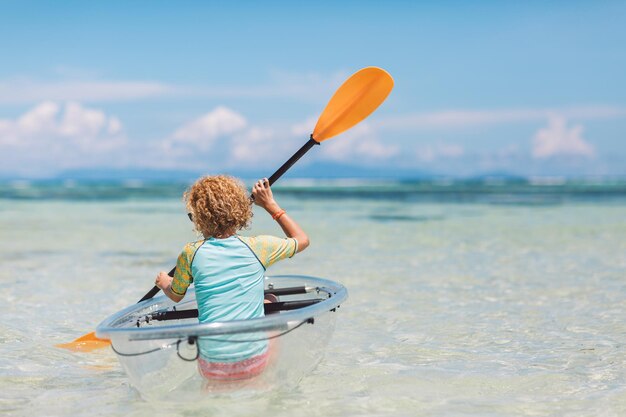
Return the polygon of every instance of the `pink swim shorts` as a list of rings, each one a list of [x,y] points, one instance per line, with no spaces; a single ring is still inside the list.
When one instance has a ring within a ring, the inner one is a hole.
[[[235,380],[248,379],[261,374],[267,365],[269,357],[269,350],[264,353],[238,362],[208,362],[201,358],[198,358],[198,366],[200,374],[206,379],[230,381]]]

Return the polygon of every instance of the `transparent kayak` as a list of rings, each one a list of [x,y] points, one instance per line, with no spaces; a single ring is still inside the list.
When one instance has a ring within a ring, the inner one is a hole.
[[[193,399],[201,395],[214,393],[249,392],[254,393],[293,387],[320,362],[334,330],[337,310],[347,296],[347,290],[343,285],[329,280],[307,276],[280,275],[265,278],[265,291],[278,297],[278,301],[267,305],[265,317],[248,320],[206,323],[198,323],[195,292],[191,286],[181,303],[175,303],[164,296],[156,297],[128,307],[104,320],[96,329],[97,337],[110,339],[114,351],[133,385],[145,399],[162,398]],[[250,341],[267,340],[269,344],[267,365],[259,376],[230,381],[207,380],[198,372],[198,340],[234,343]]]

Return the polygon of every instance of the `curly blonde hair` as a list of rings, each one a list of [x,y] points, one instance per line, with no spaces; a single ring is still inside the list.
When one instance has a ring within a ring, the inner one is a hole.
[[[232,177],[224,175],[201,177],[185,192],[183,198],[194,223],[196,230],[206,238],[213,237],[227,237],[248,226],[253,214],[252,209],[252,203],[242,182]]]

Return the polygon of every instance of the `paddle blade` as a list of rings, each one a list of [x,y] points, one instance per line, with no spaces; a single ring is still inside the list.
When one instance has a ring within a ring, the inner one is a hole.
[[[95,335],[95,331],[78,338],[71,342],[62,344],[58,344],[55,346],[62,348],[74,351],[87,352],[107,347],[112,343],[107,339],[103,339],[99,338]]]
[[[327,105],[319,119],[312,135],[318,143],[337,135],[352,127],[370,115],[386,98],[392,90],[394,83],[393,78],[385,70],[375,67],[367,67],[355,73],[339,87]]]

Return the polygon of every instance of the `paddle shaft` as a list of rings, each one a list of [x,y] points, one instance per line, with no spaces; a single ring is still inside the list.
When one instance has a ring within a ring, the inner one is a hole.
[[[155,285],[152,289],[141,298],[138,302],[139,303],[148,299],[152,298],[158,293],[160,289],[159,287]],[[176,269],[176,267],[175,267],[167,274],[171,277],[173,277]]]
[[[292,166],[305,154],[314,146],[321,144],[315,140],[311,134],[310,139],[287,161],[273,174],[268,178],[270,186],[276,181]]]
[[[268,178],[270,186],[276,181],[290,168],[304,155],[314,146],[321,144],[315,140],[311,134],[310,139],[290,158],[273,174]],[[138,302],[141,302],[154,297],[158,293],[160,289],[155,285],[152,289],[141,298]],[[171,277],[173,277],[176,269],[176,266],[167,274]]]

